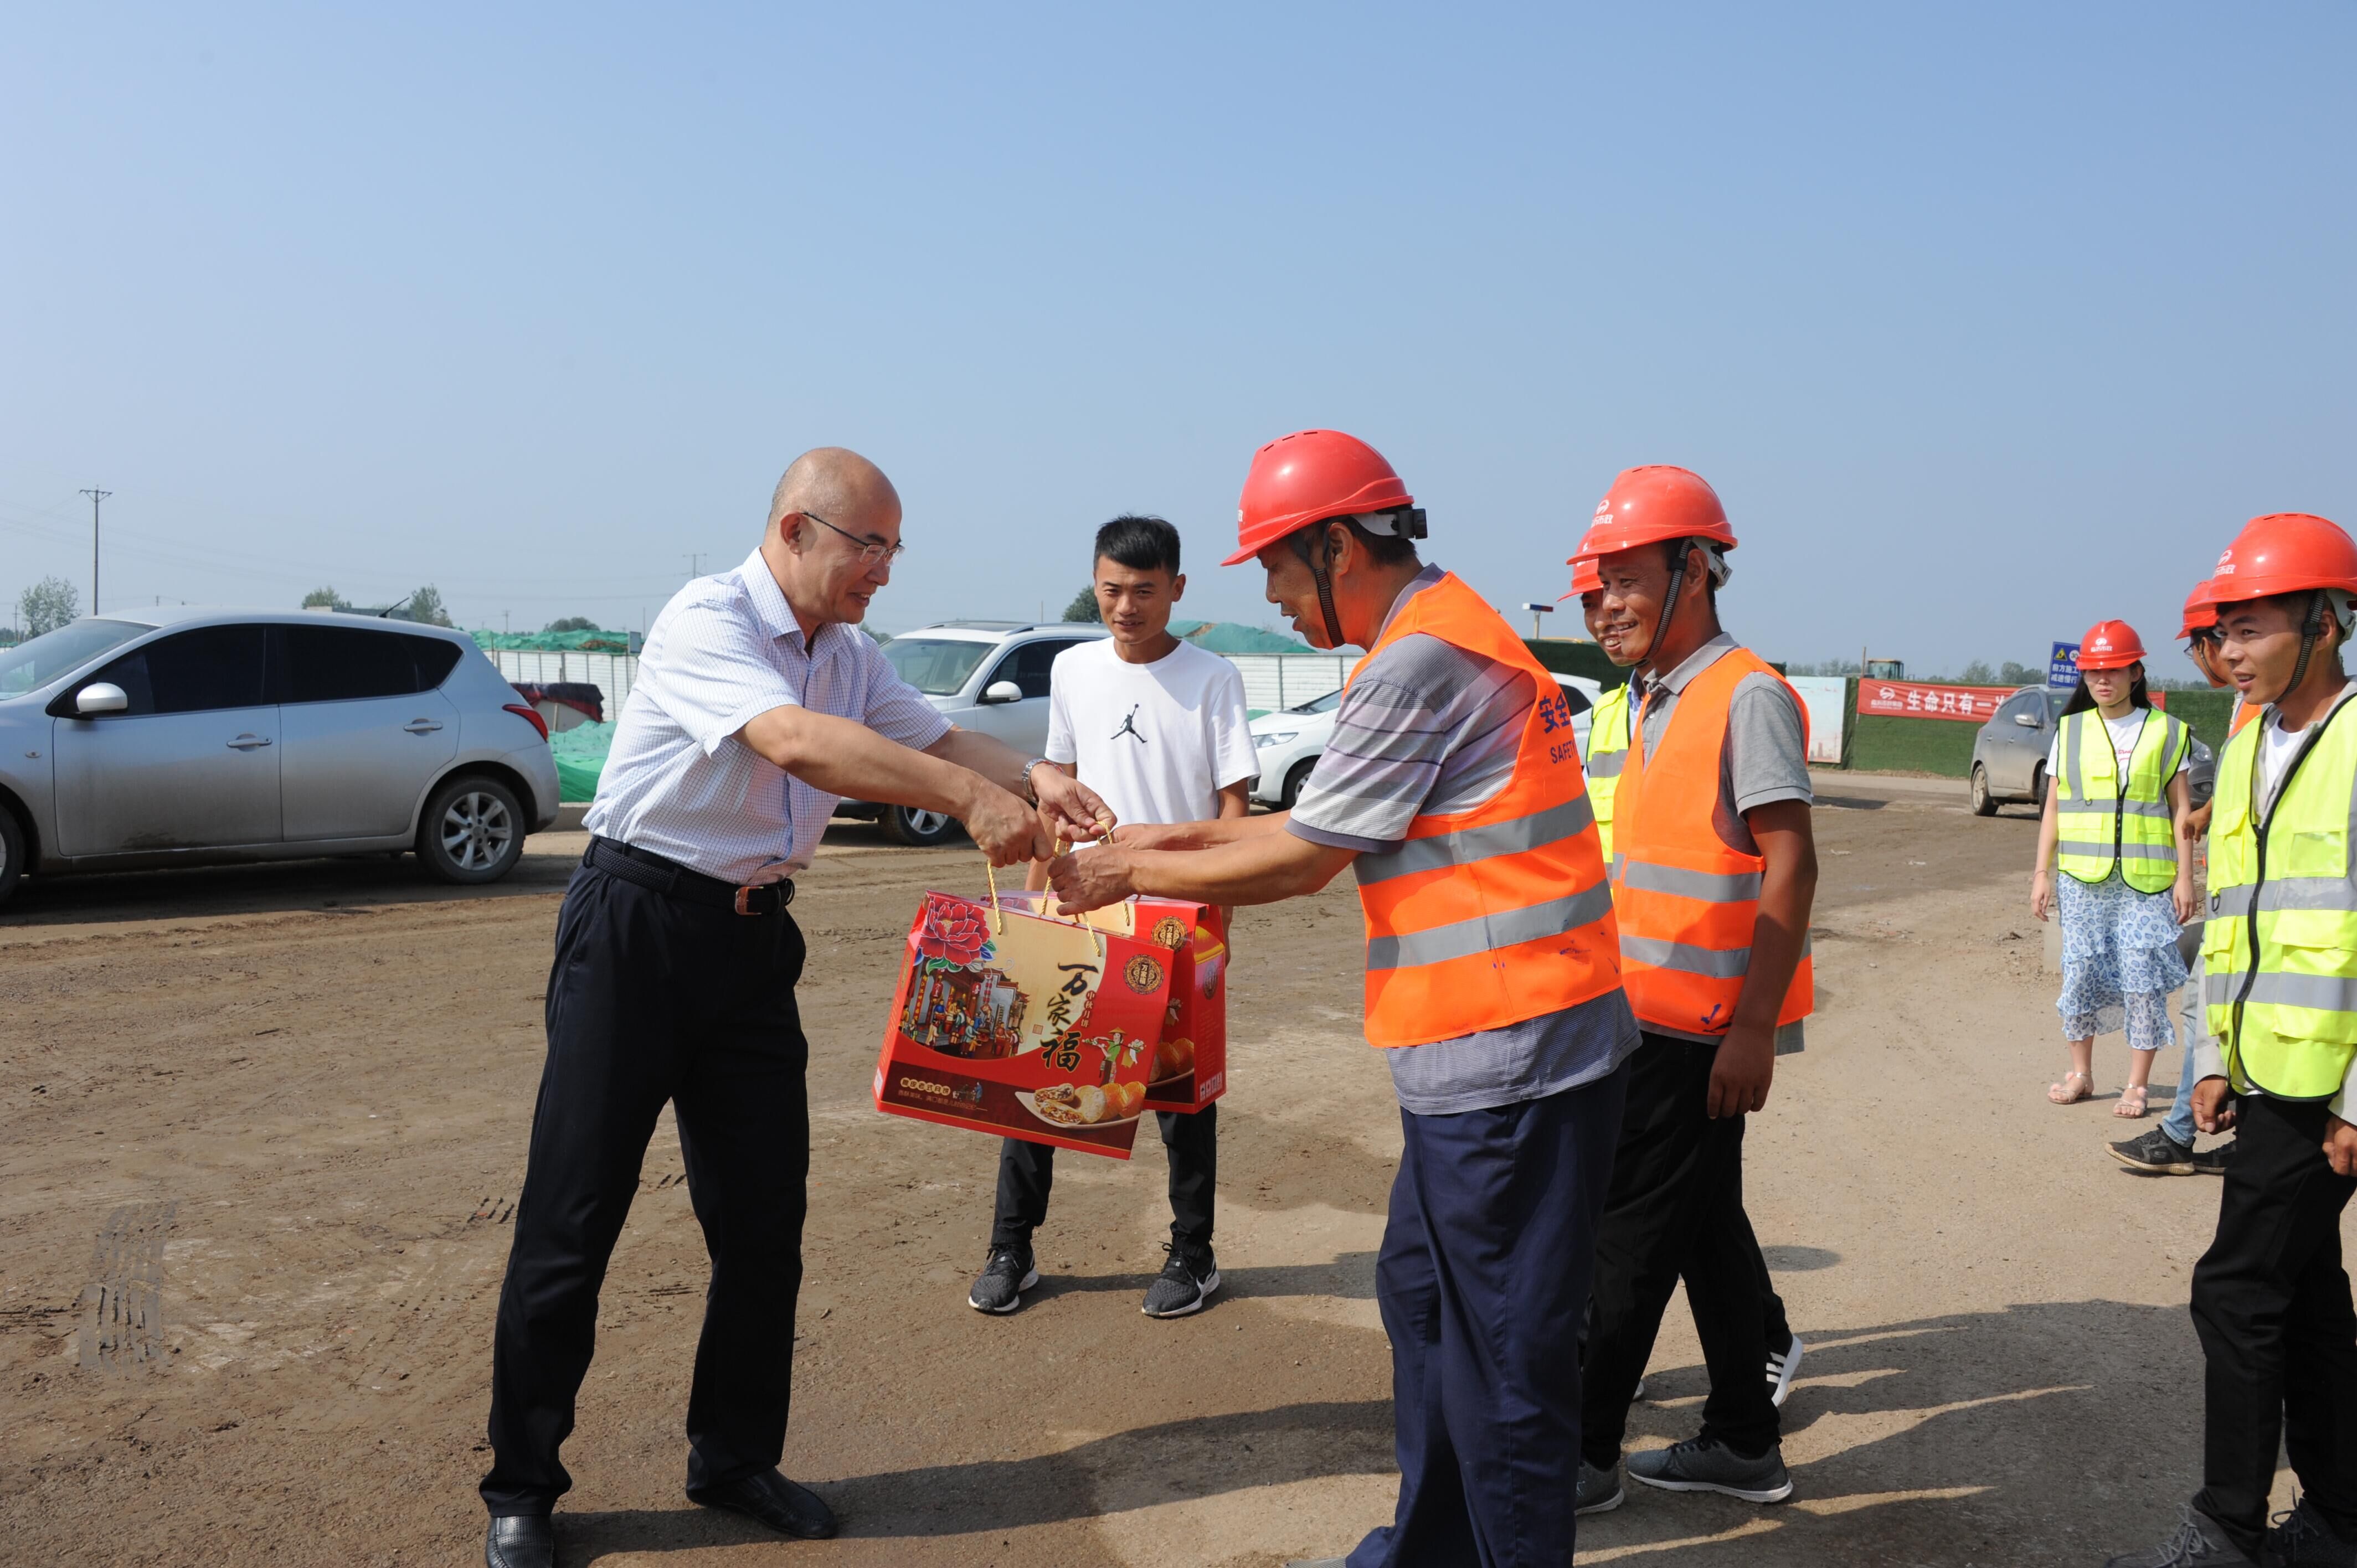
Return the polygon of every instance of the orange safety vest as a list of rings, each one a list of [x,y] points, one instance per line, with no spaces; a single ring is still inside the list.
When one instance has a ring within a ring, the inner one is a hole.
[[[2237,696],[2230,722],[2229,736],[2230,739],[2240,732],[2262,709],[2262,705],[2245,701]]]
[[[1351,673],[1352,681],[1382,648],[1418,632],[1529,673],[1538,689],[1511,778],[1493,798],[1469,811],[1415,817],[1400,847],[1354,862],[1366,929],[1365,1034],[1374,1047],[1402,1047],[1449,1039],[1555,1013],[1611,991],[1621,983],[1616,919],[1568,709],[1555,681],[1498,613],[1453,574],[1409,597]]]
[[[1624,982],[1632,1009],[1642,1025],[1688,1035],[1720,1035],[1727,1030],[1749,967],[1765,859],[1726,844],[1714,824],[1732,696],[1745,677],[1757,672],[1782,679],[1748,648],[1725,654],[1688,682],[1676,700],[1662,739],[1648,757],[1641,736],[1631,746],[1615,799],[1615,899],[1620,921]],[[1813,963],[1804,934],[1800,962],[1777,1017],[1779,1026],[1799,1020],[1813,1011]],[[1796,694],[1805,740],[1808,712]]]

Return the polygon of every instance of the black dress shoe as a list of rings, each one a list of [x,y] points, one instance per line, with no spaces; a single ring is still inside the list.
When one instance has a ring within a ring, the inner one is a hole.
[[[840,1528],[834,1514],[822,1499],[773,1468],[725,1485],[688,1490],[689,1499],[700,1505],[739,1512],[782,1534],[800,1539],[830,1539]]]
[[[552,1518],[547,1514],[492,1517],[485,1540],[484,1559],[487,1568],[554,1568],[554,1542]]]

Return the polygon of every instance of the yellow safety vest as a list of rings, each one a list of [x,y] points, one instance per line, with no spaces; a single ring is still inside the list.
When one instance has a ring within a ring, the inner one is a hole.
[[[2255,807],[2257,759],[2272,707],[2231,739],[2220,759],[2209,843],[2209,917],[2202,936],[2208,1029],[2221,1041],[2232,1087],[2293,1101],[2328,1101],[2340,1091],[2357,1047],[2357,882],[2351,858],[2352,822],[2357,821],[2357,716],[2347,693],[2289,763],[2272,806],[2262,815]]]
[[[2182,722],[2158,710],[2147,710],[2130,757],[2126,789],[2121,789],[2113,742],[2099,711],[2089,709],[2064,717],[2060,731],[2061,764],[2056,779],[2059,869],[2087,884],[2104,882],[2117,863],[2130,886],[2148,894],[2168,890],[2176,878],[2178,855],[2166,785],[2183,763],[2191,740]]]
[[[1614,865],[1612,831],[1614,797],[1631,739],[1631,682],[1605,693],[1591,710],[1587,756],[1585,761],[1587,787],[1608,871]]]

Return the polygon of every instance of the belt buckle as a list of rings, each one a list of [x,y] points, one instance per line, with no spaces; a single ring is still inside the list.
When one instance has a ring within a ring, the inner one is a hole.
[[[734,910],[739,916],[750,917],[759,913],[748,906],[749,897],[764,889],[756,886],[741,886],[735,889]]]

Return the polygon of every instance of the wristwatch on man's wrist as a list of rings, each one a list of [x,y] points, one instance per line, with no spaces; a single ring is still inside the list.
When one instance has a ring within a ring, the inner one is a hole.
[[[1036,785],[1032,778],[1034,770],[1042,766],[1051,766],[1048,758],[1041,757],[1033,759],[1026,764],[1022,771],[1022,777],[1029,804],[1036,809],[1040,803]]]

